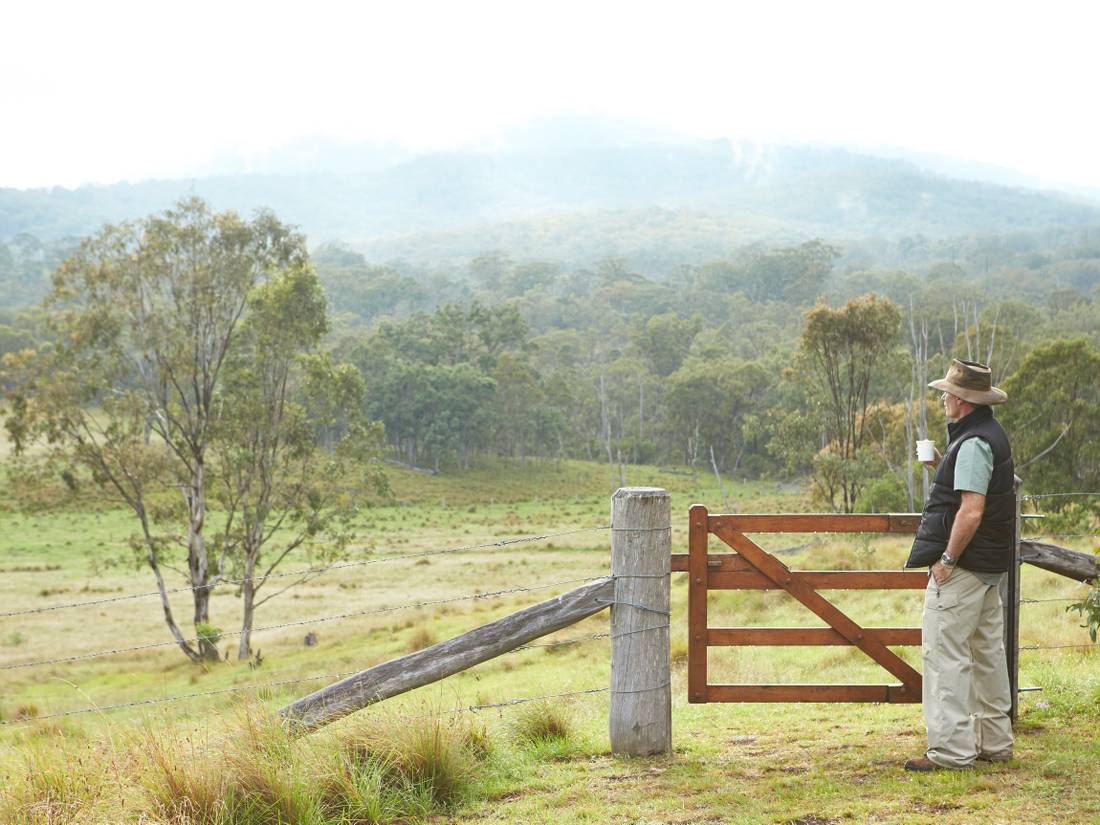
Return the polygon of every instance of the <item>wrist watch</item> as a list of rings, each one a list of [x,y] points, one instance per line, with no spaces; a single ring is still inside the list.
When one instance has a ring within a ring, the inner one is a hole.
[[[954,567],[957,563],[957,559],[951,557],[948,553],[944,552],[940,560],[943,565],[947,567]]]

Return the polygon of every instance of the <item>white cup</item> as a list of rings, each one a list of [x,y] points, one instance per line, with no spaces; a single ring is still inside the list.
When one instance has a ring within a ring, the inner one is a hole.
[[[916,440],[916,451],[918,462],[930,462],[935,460],[935,444],[933,440]]]

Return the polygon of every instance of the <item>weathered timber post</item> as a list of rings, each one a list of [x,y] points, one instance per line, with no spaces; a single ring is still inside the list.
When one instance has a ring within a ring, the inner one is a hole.
[[[1019,629],[1021,546],[1021,507],[1020,488],[1023,481],[1016,475],[1014,479],[1015,513],[1015,523],[1012,556],[1008,572],[1002,581],[1000,591],[1003,613],[1003,634],[1011,697],[1010,718],[1015,722],[1018,711],[1019,665]]]
[[[505,653],[536,638],[559,630],[605,609],[613,601],[614,589],[611,579],[603,578],[509,615],[456,637],[394,660],[377,665],[315,692],[281,709],[280,713],[296,734],[312,731],[369,705],[433,682]]]
[[[610,714],[609,726],[611,749],[614,754],[634,756],[671,753],[671,706],[669,622],[671,545],[671,496],[661,488],[621,488],[612,497],[612,574],[614,582],[614,603],[611,611],[612,661]]]

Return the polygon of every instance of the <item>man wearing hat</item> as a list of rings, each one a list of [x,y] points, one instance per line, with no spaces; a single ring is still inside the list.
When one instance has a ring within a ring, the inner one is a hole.
[[[943,768],[966,769],[977,760],[1006,761],[1012,757],[1011,698],[1003,639],[1003,624],[999,585],[1010,566],[1015,535],[1014,467],[1008,438],[990,408],[1007,400],[1007,394],[992,386],[989,366],[974,362],[953,360],[945,378],[928,385],[941,392],[948,423],[949,442],[944,453],[925,463],[936,471],[906,567],[931,567],[923,617],[923,708],[929,744],[925,756],[905,762],[906,770],[931,771]]]

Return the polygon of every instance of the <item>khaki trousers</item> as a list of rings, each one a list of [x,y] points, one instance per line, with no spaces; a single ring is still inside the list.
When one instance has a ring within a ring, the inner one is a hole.
[[[923,708],[928,738],[927,758],[938,765],[953,768],[970,767],[979,755],[995,760],[1008,759],[1012,754],[1013,738],[1010,716],[1011,700],[1003,638],[1003,613],[998,588],[984,583],[967,570],[958,567],[942,585],[930,576],[926,593],[923,620]]]

